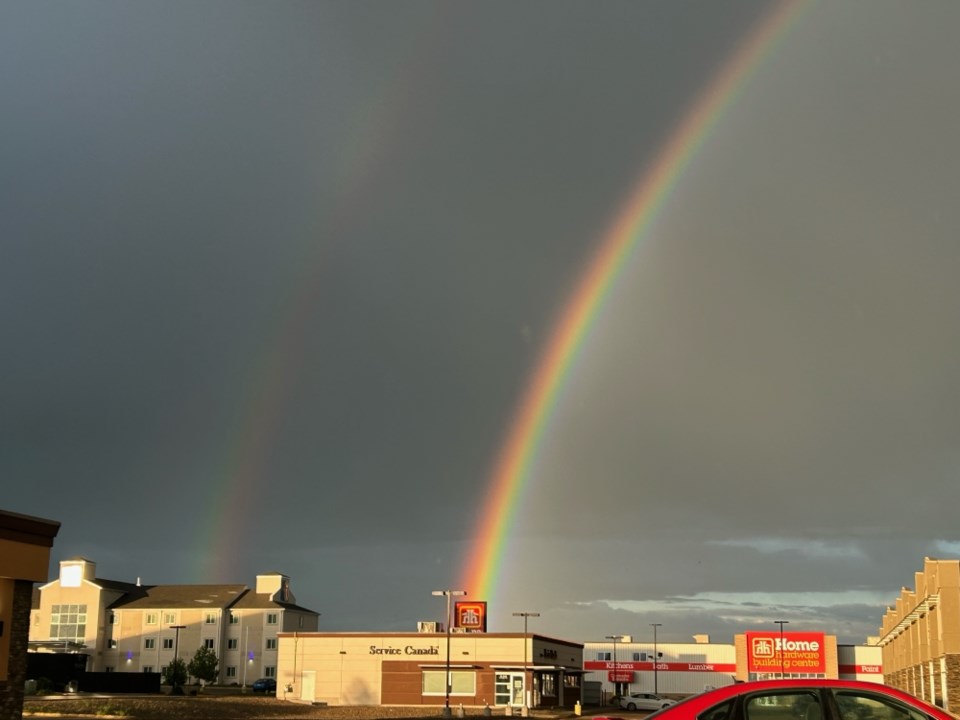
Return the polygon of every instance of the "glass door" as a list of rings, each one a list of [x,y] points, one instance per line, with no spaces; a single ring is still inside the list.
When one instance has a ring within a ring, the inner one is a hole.
[[[522,707],[524,695],[524,677],[523,673],[497,673],[495,676],[495,704],[499,706],[507,706]]]

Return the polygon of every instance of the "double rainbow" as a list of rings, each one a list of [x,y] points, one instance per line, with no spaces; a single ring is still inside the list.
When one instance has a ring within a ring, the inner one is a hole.
[[[799,17],[808,0],[781,0],[747,35],[745,40],[688,111],[648,171],[644,173],[608,232],[604,235],[595,256],[562,313],[517,410],[490,478],[489,490],[459,586],[468,589],[472,597],[494,600],[507,540],[542,439],[559,396],[580,347],[633,250],[647,232],[686,169],[725,112],[772,49]]]

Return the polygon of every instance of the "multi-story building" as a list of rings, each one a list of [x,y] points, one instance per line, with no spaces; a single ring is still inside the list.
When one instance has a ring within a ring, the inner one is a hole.
[[[60,652],[78,652],[88,655],[86,670],[104,672],[162,672],[175,656],[188,663],[200,646],[213,650],[219,659],[219,683],[249,684],[258,677],[276,677],[278,632],[317,631],[319,613],[296,605],[288,577],[280,573],[258,574],[255,590],[243,584],[215,585],[144,585],[96,578],[96,563],[81,557],[60,562],[59,577],[36,590],[30,624],[30,641],[33,649]]]

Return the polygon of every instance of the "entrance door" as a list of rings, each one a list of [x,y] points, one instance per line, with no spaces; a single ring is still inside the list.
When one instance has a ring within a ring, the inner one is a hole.
[[[303,701],[312,703],[315,699],[315,689],[316,671],[303,671],[301,678],[301,688],[300,699]]]
[[[497,673],[495,677],[495,704],[499,706],[507,706],[522,707],[524,703],[524,677],[523,673]]]

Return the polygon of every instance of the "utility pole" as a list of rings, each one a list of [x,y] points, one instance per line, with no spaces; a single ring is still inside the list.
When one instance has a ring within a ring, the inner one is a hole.
[[[446,718],[452,717],[449,702],[451,690],[450,649],[451,631],[450,627],[451,617],[451,596],[464,596],[467,594],[465,590],[437,590],[432,592],[432,596],[446,596],[446,667],[445,690],[445,704],[442,716]]]
[[[528,618],[533,617],[540,617],[540,613],[536,612],[515,612],[511,614],[516,617],[523,617],[524,621],[524,707],[525,715],[528,714],[529,706],[528,671],[527,651],[528,647],[527,635],[528,631]]]
[[[780,629],[780,644],[779,651],[781,668],[781,672],[780,676],[782,680],[785,676],[784,646],[784,625],[789,623],[789,621],[783,620],[778,620],[773,622],[779,625]]]
[[[654,694],[658,694],[658,666],[659,656],[657,642],[657,628],[663,625],[661,623],[649,623],[653,627],[654,639],[654,657],[653,661],[654,681]]]

